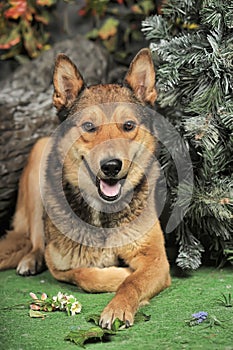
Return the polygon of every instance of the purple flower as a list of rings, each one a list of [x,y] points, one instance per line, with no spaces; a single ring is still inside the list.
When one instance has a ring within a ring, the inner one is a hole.
[[[200,312],[192,314],[192,317],[195,319],[197,323],[201,323],[208,317],[208,313],[203,311],[200,311]]]

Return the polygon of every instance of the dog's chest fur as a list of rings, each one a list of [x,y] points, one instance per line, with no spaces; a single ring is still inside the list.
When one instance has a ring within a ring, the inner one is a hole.
[[[64,270],[78,267],[89,267],[94,266],[102,268],[112,266],[122,266],[121,255],[122,246],[129,242],[132,250],[137,244],[137,242],[134,243],[136,231],[141,232],[144,225],[142,220],[139,225],[132,224],[144,208],[147,203],[148,195],[145,184],[138,187],[138,193],[135,191],[134,197],[130,204],[125,207],[125,209],[119,212],[107,213],[99,212],[88,206],[79,192],[75,193],[74,189],[69,186],[66,187],[66,197],[74,213],[78,216],[80,224],[76,226],[72,234],[70,233],[69,237],[59,232],[47,216],[45,219],[46,225],[49,228],[45,230],[49,244],[49,253],[57,270]]]
[[[48,217],[46,217],[45,222],[49,227],[50,233],[48,239],[49,243],[47,247],[49,254],[53,261],[55,268],[59,270],[65,270],[75,268],[78,266],[81,267],[90,267],[95,266],[101,268],[111,266],[118,266],[119,264],[118,253],[117,255],[116,249],[96,247],[94,243],[97,238],[93,237],[92,242],[90,240],[90,245],[85,245],[70,238],[65,236],[57,231],[56,227],[53,225]],[[85,234],[84,229],[81,233]]]
[[[127,203],[127,199],[125,199],[125,204],[123,204],[123,209],[121,208],[122,204],[111,204],[111,210],[107,209],[103,206],[102,211],[100,206],[98,211],[92,207],[86,202],[78,188],[74,188],[70,183],[64,181],[64,191],[68,202],[70,207],[80,220],[92,226],[105,229],[118,227],[122,226],[126,223],[132,222],[144,210],[148,203],[148,187],[145,179],[143,178],[134,191],[133,197],[129,203]],[[106,237],[108,239],[108,232]]]

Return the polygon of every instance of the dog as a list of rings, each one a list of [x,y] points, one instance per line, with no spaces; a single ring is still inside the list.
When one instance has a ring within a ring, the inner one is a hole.
[[[170,286],[171,281],[163,234],[159,222],[155,204],[155,189],[159,171],[155,154],[157,147],[157,139],[153,121],[157,112],[149,113],[156,99],[155,80],[155,72],[151,55],[149,49],[142,49],[131,62],[123,84],[111,84],[86,86],[80,73],[72,61],[62,53],[56,58],[53,80],[54,87],[53,102],[62,123],[51,137],[40,139],[33,148],[20,180],[17,204],[12,226],[13,228],[0,243],[1,252],[0,269],[15,268],[20,275],[32,275],[44,270],[44,259],[50,272],[57,280],[71,283],[88,292],[116,292],[113,298],[100,315],[100,326],[110,329],[115,319],[119,318],[128,327],[133,325],[135,313],[140,306],[164,289]]]

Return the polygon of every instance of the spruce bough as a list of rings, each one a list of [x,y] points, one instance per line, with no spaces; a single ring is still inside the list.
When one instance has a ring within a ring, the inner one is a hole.
[[[233,164],[232,158],[233,148],[233,0],[183,0],[165,0],[162,5],[161,14],[147,18],[142,24],[142,30],[149,41],[157,70],[158,106],[162,112],[179,132],[186,143],[192,160],[194,175],[194,185],[191,203],[183,220],[172,234],[177,240],[179,249],[176,262],[182,269],[197,269],[205,259],[213,261],[218,265],[223,265],[227,260],[232,261],[233,249],[233,180],[232,176]],[[171,206],[176,202],[178,189],[184,193],[183,200],[190,184],[183,184],[180,188],[174,163],[166,147],[161,147],[160,162],[166,175],[169,194],[168,199]],[[172,146],[172,135],[169,141]],[[181,206],[185,203],[181,202],[177,204]]]

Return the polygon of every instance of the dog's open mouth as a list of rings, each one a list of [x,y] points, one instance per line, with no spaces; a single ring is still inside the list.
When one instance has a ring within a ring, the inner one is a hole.
[[[97,185],[99,195],[105,200],[108,201],[114,201],[118,199],[120,197],[123,183],[124,181],[124,179],[119,180],[113,179],[102,179],[96,178],[96,187]]]
[[[122,188],[126,179],[127,175],[120,179],[112,178],[102,178],[97,175],[96,177],[88,165],[88,163],[84,157],[83,156],[83,160],[87,170],[92,180],[95,184],[98,190],[99,196],[105,200],[111,202],[115,201],[116,200],[120,197],[122,192]]]

